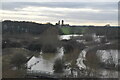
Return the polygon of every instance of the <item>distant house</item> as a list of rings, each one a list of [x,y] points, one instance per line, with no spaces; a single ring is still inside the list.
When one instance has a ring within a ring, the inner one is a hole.
[[[59,19],[58,23],[56,23],[57,26],[62,27],[69,27],[69,24],[64,24],[64,20],[61,21],[61,23]]]

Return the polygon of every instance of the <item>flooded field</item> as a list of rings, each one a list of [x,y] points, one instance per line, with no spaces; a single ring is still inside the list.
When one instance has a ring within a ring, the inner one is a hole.
[[[40,25],[42,26],[40,27],[37,25],[39,29],[34,28],[32,27],[30,28],[30,32],[28,33],[29,29],[28,25],[25,30],[25,34],[23,28],[20,29],[23,31],[19,32],[17,30],[19,29],[15,28],[15,29],[17,34],[15,34],[10,31],[12,33],[10,34],[5,32],[4,36],[3,37],[2,47],[3,51],[3,75],[6,79],[6,77],[10,78],[14,77],[21,78],[19,77],[36,78],[43,78],[41,77],[50,78],[118,78],[118,68],[120,65],[118,61],[119,57],[118,58],[119,50],[117,46],[118,43],[116,39],[116,36],[111,36],[110,33],[106,35],[107,28],[106,31],[102,31],[105,29],[100,27],[101,31],[96,27],[93,28],[89,27],[63,27],[59,27],[56,25],[53,27],[51,24],[51,28],[49,24],[44,25]],[[40,29],[43,29],[43,31],[39,32]],[[110,26],[109,32],[111,31],[111,27]],[[47,25],[49,27],[44,27]],[[5,29],[6,32],[6,28],[2,28]],[[14,29],[11,27],[13,29],[10,29],[10,30]],[[36,30],[37,32],[34,31]]]
[[[64,48],[62,47],[60,48],[58,48],[58,52],[55,54],[45,54],[43,53],[41,54],[37,57],[33,56],[28,62],[27,64],[28,70],[29,71],[37,72],[38,71],[54,73],[53,66],[55,62],[56,59],[59,58],[64,58],[68,57],[66,58],[70,57],[70,59],[75,60],[74,62],[76,62],[75,65],[76,63],[76,67],[77,65],[79,69],[77,72],[76,70],[76,73],[74,71],[74,75],[76,74],[78,78],[79,77],[80,77],[78,73],[79,73],[79,70],[85,69],[83,70],[85,70],[90,66],[86,66],[84,63],[84,60],[86,60],[86,53],[87,49],[86,49],[82,51],[78,54],[75,55],[79,57],[76,57],[78,58],[72,57],[71,58],[71,54],[64,54]],[[118,50],[97,50],[97,51],[96,55],[99,56],[100,60],[106,64],[108,64],[105,62],[109,61],[110,64],[110,61],[108,60],[112,58],[113,63],[116,65],[118,65]],[[98,68],[95,72],[90,74],[90,76],[94,76],[100,78],[117,78],[118,76],[118,71],[114,70],[103,69],[102,67],[100,68]],[[69,68],[65,69],[64,68],[64,73],[61,74],[71,75],[71,68],[73,68],[69,66]],[[67,63],[65,64],[71,64],[71,66],[75,66],[70,63],[72,63],[71,60],[69,60],[65,62]],[[84,75],[88,75],[86,74],[84,73]]]

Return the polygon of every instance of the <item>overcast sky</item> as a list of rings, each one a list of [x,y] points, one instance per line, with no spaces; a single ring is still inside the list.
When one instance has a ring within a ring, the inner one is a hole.
[[[118,2],[2,2],[2,9],[0,9],[0,15],[1,20],[14,20],[27,21],[31,21],[35,22],[42,23],[50,22],[54,24],[60,20],[64,20],[66,24],[75,25],[103,25],[107,24],[114,25],[118,25]]]

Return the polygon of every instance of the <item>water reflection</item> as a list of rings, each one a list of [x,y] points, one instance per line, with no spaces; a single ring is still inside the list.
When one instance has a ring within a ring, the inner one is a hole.
[[[44,57],[41,56],[37,57],[33,56],[28,62],[27,67],[28,65],[29,70],[34,71],[41,71],[52,72],[53,66],[53,62],[54,64],[53,60],[46,60],[42,58]]]
[[[118,65],[118,52],[120,51],[116,50],[98,50],[96,54],[99,56],[102,62],[107,62],[108,59],[110,61],[111,58],[111,61],[116,65]],[[108,62],[110,63],[112,62],[110,62]]]
[[[48,72],[52,72],[53,74],[53,67],[54,63],[57,58],[63,58],[64,54],[64,48],[62,47],[60,48],[58,48],[58,50],[57,54],[40,54],[40,56],[36,57],[34,56],[28,61],[27,66],[29,71],[39,71]],[[98,50],[96,54],[100,56],[102,61],[109,59],[110,57],[111,56],[112,56],[115,63],[119,63],[117,62],[118,60],[118,56],[117,58],[118,54],[118,50]],[[112,70],[103,69],[99,69],[95,72],[98,72],[94,75],[96,75],[96,77],[107,78],[117,78],[118,76],[118,71]],[[83,60],[85,60],[86,52],[86,50],[83,50],[80,54],[78,59],[77,60],[77,64],[79,67],[80,68],[84,68],[86,67],[84,63],[83,64]],[[71,75],[71,67],[70,67],[66,69],[65,70],[65,74],[67,74],[67,76]],[[72,75],[75,75],[76,78],[76,75],[74,74],[78,74],[78,71],[75,71],[77,72]]]
[[[62,58],[63,54],[64,56],[64,52],[63,49],[64,51],[63,47],[59,48],[58,47],[58,51],[57,54],[49,53],[44,54],[40,54],[40,56],[36,57],[34,56],[28,61],[27,66],[29,71],[40,71],[49,72],[53,72],[53,67],[54,63],[57,58]],[[42,53],[41,51],[40,53]]]

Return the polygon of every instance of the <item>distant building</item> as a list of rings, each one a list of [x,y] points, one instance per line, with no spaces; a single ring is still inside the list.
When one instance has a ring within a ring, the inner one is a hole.
[[[56,22],[57,27],[58,26],[60,26],[60,19],[57,24]]]
[[[60,25],[60,19],[58,22],[58,25]]]
[[[60,25],[64,25],[64,20],[62,20],[62,24]]]
[[[60,21],[59,19],[58,23],[56,23],[57,26],[64,27],[68,27],[70,25],[68,24],[64,24],[64,20]]]

